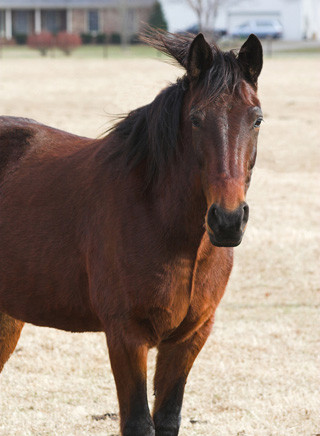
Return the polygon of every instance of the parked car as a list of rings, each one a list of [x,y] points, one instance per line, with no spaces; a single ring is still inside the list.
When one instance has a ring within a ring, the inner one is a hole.
[[[254,19],[256,20],[251,20],[240,25],[236,27],[234,31],[231,33],[232,37],[239,38],[245,38],[252,33],[258,37],[263,39],[264,38],[270,38],[277,39],[283,37],[283,28],[280,22],[276,19]]]

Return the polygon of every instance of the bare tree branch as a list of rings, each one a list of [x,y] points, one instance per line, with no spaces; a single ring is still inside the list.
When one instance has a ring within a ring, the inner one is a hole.
[[[235,3],[235,0],[179,0],[184,2],[193,10],[197,17],[199,29],[199,31],[204,31],[210,27],[210,28],[214,29],[216,20],[218,15],[219,8],[223,5],[229,5]],[[238,4],[239,2],[242,0],[238,0]]]

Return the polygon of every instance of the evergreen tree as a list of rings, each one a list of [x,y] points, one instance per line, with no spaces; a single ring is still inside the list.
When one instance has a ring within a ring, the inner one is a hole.
[[[157,0],[154,5],[152,9],[151,14],[149,20],[149,25],[155,28],[163,29],[164,30],[168,30],[168,26],[163,12],[161,3]]]

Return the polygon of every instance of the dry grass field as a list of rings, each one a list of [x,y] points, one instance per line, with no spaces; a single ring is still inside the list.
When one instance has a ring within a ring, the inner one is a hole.
[[[217,312],[215,327],[207,343],[193,367],[186,390],[181,431],[181,436],[310,436],[320,434],[320,279],[319,269],[320,211],[320,120],[319,116],[320,86],[319,80],[320,60],[314,56],[266,59],[260,82],[260,92],[265,118],[260,134],[258,160],[248,197],[251,215],[243,243],[236,250],[235,267],[225,296]],[[117,400],[103,334],[74,334],[26,325],[16,351],[0,376],[0,436],[43,436],[118,435]],[[140,59],[60,59],[0,59],[0,113],[28,117],[82,135],[95,137],[103,133],[113,120],[109,115],[120,114],[150,101],[161,88],[181,74],[179,69],[156,60]],[[151,351],[149,366],[149,392],[152,401],[152,377],[155,353]],[[98,419],[107,412],[105,419]]]

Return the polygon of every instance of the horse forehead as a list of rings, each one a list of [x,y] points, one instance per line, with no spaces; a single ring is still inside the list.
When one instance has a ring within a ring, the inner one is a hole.
[[[214,112],[218,115],[229,114],[233,109],[237,108],[253,107],[260,106],[260,102],[258,98],[256,90],[249,84],[243,80],[237,87],[233,92],[224,92],[215,99],[213,101],[211,107]]]
[[[210,125],[215,126],[215,130],[219,131],[221,133],[229,131],[234,130],[234,133],[237,132],[241,122],[241,119],[246,118],[248,110],[251,106],[246,102],[239,99],[229,98],[221,98],[221,100],[216,102],[210,107],[207,108],[206,116],[207,120]]]

